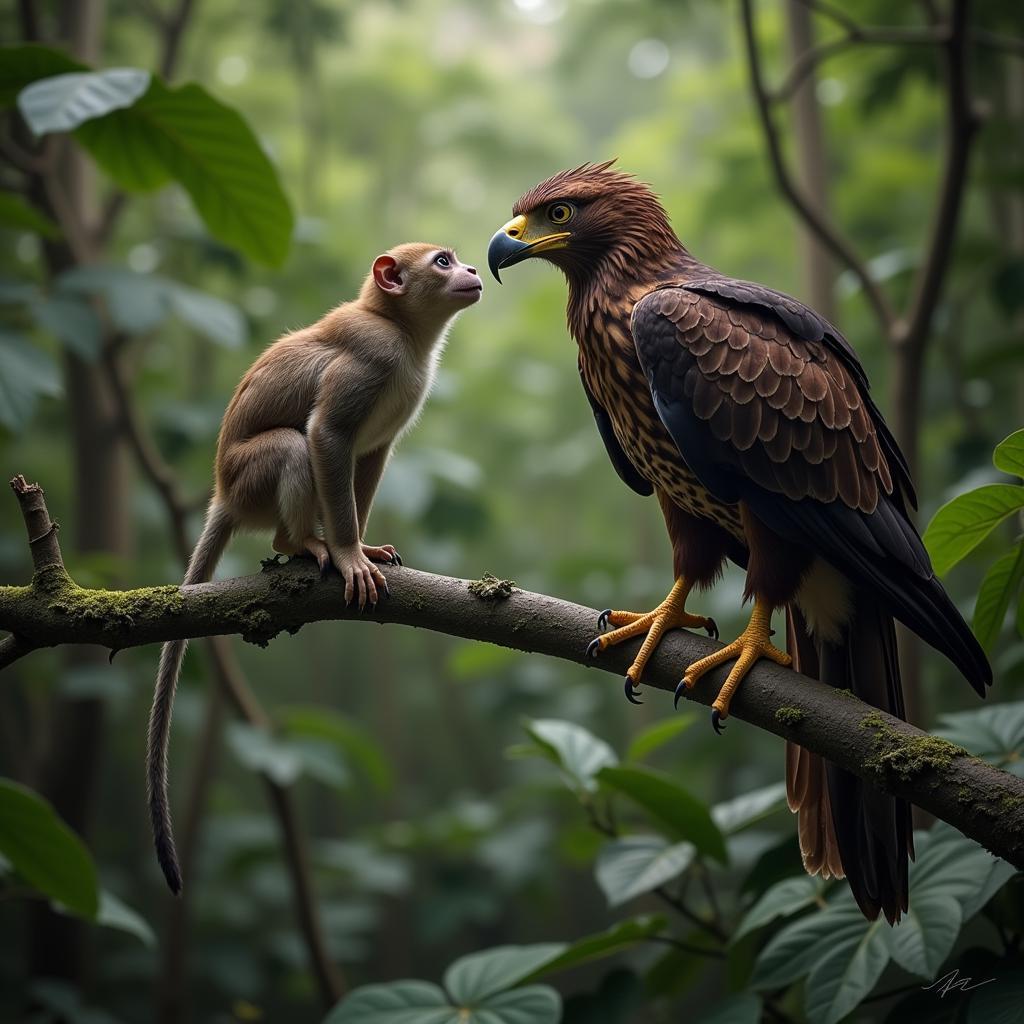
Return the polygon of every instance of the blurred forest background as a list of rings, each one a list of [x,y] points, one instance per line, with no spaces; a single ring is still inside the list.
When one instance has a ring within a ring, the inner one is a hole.
[[[3,44],[43,41],[96,68],[137,67],[203,87],[242,114],[269,156],[296,216],[291,246],[224,244],[178,185],[125,196],[75,143],[62,143],[70,202],[102,229],[76,247],[39,216],[30,138],[9,109],[0,169],[0,465],[44,485],[71,575],[83,586],[131,587],[180,581],[182,536],[197,537],[220,417],[236,380],[266,343],[354,294],[374,255],[404,239],[448,244],[482,269],[487,241],[521,193],[559,168],[611,157],[657,189],[687,247],[718,270],[785,290],[823,308],[852,340],[916,468],[923,526],[952,495],[999,479],[990,452],[1024,420],[1024,51],[1019,44],[969,47],[971,97],[979,112],[949,264],[912,357],[896,341],[919,286],[943,172],[948,98],[939,46],[911,40],[947,16],[943,2],[757,3],[755,25],[765,79],[792,94],[771,108],[786,166],[861,256],[862,276],[808,242],[775,177],[752,89],[739,3],[598,0],[409,0],[362,4],[340,0],[73,1],[64,5],[23,1],[0,12]],[[635,927],[658,938],[554,979],[572,1022],[686,1020],[744,989],[766,933],[726,942],[744,912],[776,883],[801,876],[793,821],[781,802],[782,742],[739,722],[718,739],[698,714],[653,691],[642,708],[628,707],[614,678],[543,658],[401,628],[337,622],[311,625],[262,649],[234,640],[192,646],[179,693],[171,755],[173,804],[186,863],[186,896],[172,902],[155,865],[146,818],[142,759],[156,648],[129,649],[108,666],[105,651],[41,650],[9,669],[0,692],[0,773],[43,793],[85,842],[98,867],[109,928],[57,913],[10,885],[0,903],[0,1018],[79,1021],[318,1020],[344,990],[409,977],[437,980],[457,956],[507,943],[570,942],[636,914]],[[529,263],[460,318],[452,332],[435,394],[385,476],[366,539],[398,546],[408,566],[473,579],[488,570],[531,589],[596,607],[652,608],[671,586],[671,556],[658,508],[621,485],[608,462],[582,391],[564,318],[565,284],[550,267]],[[729,842],[729,868],[698,857],[654,866],[663,898],[599,870],[608,822],[591,774],[641,737],[631,759],[662,770],[708,807],[754,792],[754,804],[713,815]],[[976,698],[950,665],[926,650],[907,662],[913,720],[949,731]],[[839,1019],[854,1006],[806,1007],[794,974],[726,1002],[721,1021]],[[1024,929],[1010,909],[953,932],[942,959],[991,948],[986,975]],[[883,995],[852,1019],[880,1020],[923,983],[894,951],[857,995]],[[997,703],[1024,699],[1024,641],[1001,617],[991,641]],[[969,619],[983,574],[1016,534],[1007,524],[994,531],[945,581]],[[31,568],[15,501],[0,499],[0,580],[26,583]],[[794,54],[850,33],[850,21],[907,33],[906,45],[853,40],[791,82]],[[742,628],[741,575],[732,571],[703,603],[729,639]],[[1016,2],[977,4],[972,23],[981,40],[1024,33]],[[269,538],[246,537],[231,547],[219,575],[251,573],[270,552]],[[596,761],[567,787],[540,752],[566,766],[567,722]],[[1000,736],[1002,762],[1017,760],[1024,733],[1019,704],[1005,710],[1019,732]],[[938,1020],[956,998],[899,1011],[902,1019]],[[100,326],[81,296],[101,296],[116,324]],[[814,886],[780,905],[786,914],[823,900]],[[884,327],[864,275],[892,308]]]

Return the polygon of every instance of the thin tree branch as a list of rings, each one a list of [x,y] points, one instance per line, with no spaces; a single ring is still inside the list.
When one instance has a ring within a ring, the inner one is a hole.
[[[942,182],[925,258],[917,278],[904,333],[898,340],[919,355],[927,343],[934,312],[950,261],[966,182],[970,153],[978,122],[971,105],[968,78],[970,32],[969,19],[969,0],[953,0],[948,40],[944,47],[947,84],[947,139]]]
[[[779,188],[808,226],[837,259],[855,275],[885,333],[890,334],[896,317],[887,297],[848,241],[823,217],[813,208],[796,184],[786,164],[771,107],[771,101],[763,76],[753,20],[752,0],[741,0],[742,24],[752,88],[771,163]]]
[[[828,59],[858,45],[904,46],[909,45],[935,45],[945,41],[949,33],[941,28],[908,28],[858,27],[838,38],[821,43],[808,50],[794,61],[782,84],[769,94],[772,101],[781,102],[791,98],[808,75]]]
[[[268,559],[260,574],[186,587],[155,587],[123,592],[80,589],[58,566],[37,574],[29,587],[0,587],[0,626],[41,647],[69,643],[97,644],[113,650],[176,639],[237,633],[262,646],[283,630],[294,633],[307,622],[345,619],[410,625],[593,666],[621,677],[636,652],[637,643],[623,644],[603,653],[596,663],[585,654],[596,628],[597,612],[547,596],[516,590],[505,599],[491,597],[495,588],[400,567],[383,567],[393,596],[363,613],[344,604],[343,583],[335,574],[323,579],[311,560],[296,559],[284,564]],[[1024,781],[851,696],[764,660],[754,667],[732,702],[733,717],[795,742],[886,792],[907,799],[949,823],[1019,869],[1024,869]],[[672,692],[687,665],[721,647],[716,642],[679,630],[663,640],[646,670],[644,685]],[[688,699],[710,706],[728,670],[723,667],[691,692]],[[735,755],[737,725],[727,742]]]

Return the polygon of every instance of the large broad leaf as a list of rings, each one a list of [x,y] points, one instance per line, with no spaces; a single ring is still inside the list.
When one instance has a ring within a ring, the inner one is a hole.
[[[213,98],[202,86],[194,83],[171,89],[154,78],[146,94],[128,109],[83,124],[74,132],[77,139],[116,182],[128,190],[152,190],[172,179],[183,185],[212,235],[258,261],[275,266],[282,264],[290,245],[295,220],[274,168],[241,114]]]
[[[611,840],[602,848],[595,866],[595,876],[611,907],[617,906],[637,896],[650,891],[677,877],[692,863],[696,851],[693,845],[686,841],[670,844],[663,836],[645,835],[633,835]]]
[[[281,709],[278,713],[288,736],[303,737],[327,741],[335,744],[352,766],[359,768],[379,792],[387,792],[393,784],[393,775],[391,767],[380,748],[362,727],[341,713],[320,707],[296,706]]]
[[[620,922],[607,930],[575,941],[562,953],[548,961],[523,980],[533,981],[550,974],[566,970],[597,959],[607,957],[662,933],[667,926],[667,919],[662,915],[647,915]]]
[[[143,333],[159,326],[170,314],[174,314],[209,340],[228,348],[237,348],[244,344],[247,334],[245,320],[237,306],[227,301],[155,274],[144,274],[117,267],[93,265],[69,270],[58,279],[58,296],[94,295],[102,297],[115,327],[130,334]]]
[[[0,48],[0,106],[9,107],[14,105],[18,95],[25,87],[38,80],[65,73],[86,70],[85,66],[59,51],[38,45],[29,45]]]
[[[61,384],[59,371],[48,355],[21,336],[0,328],[0,424],[14,431],[20,430],[32,416],[38,399],[41,395],[54,396],[61,394]]]
[[[327,742],[308,739],[290,739],[277,737],[267,729],[240,722],[231,722],[227,729],[228,744],[240,762],[248,768],[265,774],[280,785],[288,785],[296,781],[301,775],[306,774],[330,786],[342,787],[348,784],[350,777],[335,747]]]
[[[726,863],[727,855],[724,838],[706,806],[667,775],[650,769],[635,767],[605,767],[596,776],[603,786],[625,795],[642,807],[675,838],[692,842],[699,852]]]
[[[937,891],[923,891],[912,895],[909,905],[900,922],[884,933],[890,956],[907,971],[929,980],[935,977],[939,969],[953,948],[962,923],[962,906],[953,896]]]
[[[51,805],[30,790],[10,780],[0,779],[0,853],[25,881],[47,896],[80,916],[94,918],[100,905],[95,865],[88,851],[77,836],[56,814]]]
[[[675,738],[695,721],[696,717],[692,712],[667,717],[646,728],[633,739],[627,751],[626,760],[639,761]]]
[[[86,361],[93,362],[99,357],[102,345],[102,330],[98,317],[90,305],[73,296],[57,294],[38,298],[30,304],[30,311],[39,327],[52,334],[68,349]]]
[[[553,719],[527,720],[523,726],[542,753],[562,769],[571,787],[578,791],[594,791],[598,788],[595,778],[600,769],[617,764],[616,754],[606,742],[575,723]]]
[[[1024,1024],[1024,972],[1019,971],[1003,974],[988,982],[972,979],[972,983],[980,986],[971,996],[966,1015],[966,1024]]]
[[[1024,701],[989,706],[969,711],[942,714],[936,734],[964,747],[972,753],[1000,767],[1019,775],[1024,775]]]
[[[987,572],[980,586],[974,610],[972,626],[978,640],[986,651],[990,651],[1000,632],[1011,602],[1019,592],[1024,573],[1024,542],[1019,542],[1014,549],[996,561]]]
[[[1011,514],[1024,506],[1024,486],[1008,484],[989,484],[958,496],[940,508],[927,528],[923,538],[937,575],[943,575],[972,550],[997,526]]]
[[[470,954],[459,959],[449,966],[444,976],[444,985],[453,1000],[461,1006],[475,1005],[493,994],[513,987],[531,975],[544,964],[563,954],[567,947],[565,943],[542,943],[523,946],[508,945]]]
[[[807,980],[805,1002],[808,1020],[817,1024],[835,1024],[847,1015],[874,987],[889,960],[885,932],[888,927],[883,918],[867,923],[851,898],[842,911],[831,916],[829,935],[824,946],[825,956],[819,956]]]
[[[56,238],[59,234],[59,230],[52,220],[45,216],[14,193],[8,192],[0,192],[0,226],[29,231],[48,239]]]
[[[731,938],[731,942],[735,943],[744,936],[780,917],[788,917],[818,901],[821,897],[823,883],[817,878],[804,875],[781,881],[770,887],[746,914]]]
[[[732,834],[741,830],[783,808],[786,803],[786,782],[780,782],[741,795],[711,808],[711,816],[717,826],[723,833]]]
[[[86,122],[133,105],[150,87],[151,76],[148,71],[132,68],[112,68],[98,71],[65,73],[39,80],[25,87],[18,96],[17,103],[20,112],[31,130],[38,136],[58,132],[69,132]]]
[[[728,997],[714,1006],[707,1012],[695,1019],[695,1024],[758,1024],[762,1019],[762,1000],[752,993],[740,993]]]
[[[437,985],[417,980],[403,980],[389,983],[365,986],[354,990],[329,1012],[322,1024],[460,1024],[460,1011],[451,1005],[443,992]]]
[[[996,468],[1006,473],[1024,478],[1024,428],[1011,434],[996,447],[993,454],[993,462]]]

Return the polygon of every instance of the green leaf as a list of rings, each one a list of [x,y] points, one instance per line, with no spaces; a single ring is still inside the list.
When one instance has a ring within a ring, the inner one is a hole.
[[[1011,514],[1024,506],[1024,486],[1008,484],[989,484],[960,495],[940,508],[928,526],[923,538],[937,575],[942,576],[979,544],[1001,522]]]
[[[584,728],[572,722],[550,719],[526,720],[524,727],[543,755],[562,769],[571,788],[579,792],[592,792],[597,790],[596,775],[601,769],[617,764],[617,757],[610,746]]]
[[[665,718],[644,729],[632,740],[626,755],[626,760],[633,761],[641,760],[670,741],[674,739],[694,722],[697,717],[692,713],[684,713]]]
[[[100,925],[125,932],[135,936],[147,947],[156,948],[156,936],[147,921],[136,911],[123,902],[111,892],[102,889],[96,921]]]
[[[808,1019],[821,1024],[835,1024],[847,1015],[873,989],[889,960],[885,931],[888,927],[883,918],[868,923],[851,899],[844,916],[835,915],[830,922],[830,935],[822,941],[826,955],[818,959],[807,980],[805,1002]]]
[[[450,965],[444,976],[444,985],[454,1002],[462,1006],[478,1004],[489,996],[513,987],[531,975],[547,962],[562,955],[567,949],[566,943],[541,943],[521,946],[508,945],[477,952],[460,958]]]
[[[741,795],[711,808],[711,817],[722,833],[733,834],[766,817],[785,806],[786,802],[786,782],[779,782]]]
[[[95,917],[99,906],[99,895],[95,865],[88,851],[76,834],[58,817],[50,804],[30,790],[10,780],[0,778],[0,852],[25,881],[54,901],[58,902],[76,914],[90,919]]]
[[[996,446],[993,455],[993,463],[997,469],[1008,474],[1024,478],[1024,429],[1020,429],[1011,434]]]
[[[972,984],[980,984],[979,989],[971,995],[966,1016],[966,1024],[1024,1024],[1024,973],[1018,970],[996,978],[993,982],[981,984],[980,979]]]
[[[102,296],[115,327],[130,334],[145,333],[160,325],[172,312],[212,342],[227,348],[238,348],[245,342],[247,335],[246,322],[236,305],[155,274],[143,274],[117,267],[93,265],[69,270],[58,279],[58,290],[66,294]]]
[[[247,338],[247,329],[245,320],[237,306],[220,298],[180,284],[165,281],[170,309],[182,320],[216,344],[229,349],[237,349],[243,346]]]
[[[561,999],[556,991],[546,986],[532,986],[498,993],[473,1006],[453,1006],[438,986],[422,981],[404,980],[390,983],[365,986],[353,991],[328,1013],[322,1024],[558,1024],[561,1014]]]
[[[359,768],[378,792],[384,793],[390,790],[393,784],[393,775],[391,767],[380,748],[367,734],[362,727],[339,712],[320,707],[291,706],[281,710],[282,724],[287,735],[324,740],[335,744],[349,763]]]
[[[102,332],[99,320],[94,310],[88,305],[71,296],[57,294],[37,299],[31,303],[30,310],[38,326],[52,334],[69,350],[88,362],[95,362],[99,357],[102,345]]]
[[[0,424],[14,431],[20,430],[32,416],[39,395],[56,396],[62,391],[59,370],[48,355],[21,336],[0,328]]]
[[[172,89],[153,78],[148,92],[130,108],[81,125],[74,135],[116,183],[129,190],[151,190],[173,179],[183,186],[212,235],[261,263],[277,266],[283,262],[290,245],[295,220],[275,170],[249,126],[237,111],[213,98],[202,86],[192,83]]]
[[[86,122],[133,105],[149,89],[151,76],[148,71],[132,68],[112,68],[98,71],[65,73],[43,79],[26,86],[18,95],[17,106],[30,129],[38,136],[59,132],[69,132]]]
[[[263,773],[282,786],[290,785],[305,773],[328,785],[341,787],[348,783],[349,776],[334,747],[322,741],[308,739],[292,740],[276,736],[267,729],[240,722],[231,722],[227,728],[227,742],[238,759],[246,768]]]
[[[601,784],[625,795],[642,807],[675,838],[690,841],[701,854],[709,855],[722,863],[728,863],[724,837],[712,818],[706,806],[667,775],[647,768],[631,767],[605,767],[599,771],[597,777]]]
[[[27,45],[0,48],[0,106],[9,107],[14,105],[20,92],[31,83],[45,78],[70,72],[86,70],[85,66],[62,52],[38,45]]]
[[[662,915],[646,915],[620,922],[607,930],[575,941],[562,953],[541,966],[522,980],[533,981],[545,976],[572,968],[591,961],[612,955],[663,932],[667,926],[667,919]]]
[[[29,231],[48,239],[57,238],[60,233],[55,223],[17,195],[10,192],[0,191],[0,226]]]
[[[992,705],[964,712],[948,713],[940,715],[936,734],[957,744],[989,762],[1017,774],[1024,773],[1024,701]]]
[[[1002,628],[1010,603],[1019,591],[1024,572],[1024,542],[1019,542],[1016,547],[994,563],[986,574],[980,586],[975,606],[972,625],[976,636],[985,650],[990,651]]]
[[[418,980],[404,980],[383,984],[370,985],[355,989],[328,1013],[322,1024],[460,1024],[459,1010],[450,1005],[444,993],[437,985]]]
[[[733,945],[746,935],[780,917],[787,917],[815,903],[819,898],[823,888],[820,879],[805,875],[781,881],[770,887],[745,915],[730,940]]]
[[[708,1012],[695,1019],[695,1024],[758,1024],[762,1019],[762,1003],[760,998],[751,993],[739,993],[728,997],[716,1004]]]
[[[808,973],[819,959],[823,950],[830,946],[836,924],[847,919],[851,907],[857,910],[848,889],[842,889],[825,909],[788,924],[773,937],[758,956],[750,982],[753,989],[772,989],[784,987]],[[869,923],[860,915],[860,922],[865,929]]]
[[[611,907],[618,906],[639,895],[649,892],[678,876],[692,863],[696,851],[694,845],[685,841],[670,845],[663,836],[633,835],[611,840],[601,849],[595,867],[595,876]]]
[[[460,1009],[459,1024],[536,1024],[558,1024],[562,1014],[562,1003],[559,993],[549,986],[534,985],[500,993],[471,1008],[471,1013]]]
[[[932,891],[922,891],[911,896],[909,907],[898,924],[884,932],[890,956],[907,971],[929,980],[933,980],[955,944],[962,922],[962,909],[960,903],[948,894]]]

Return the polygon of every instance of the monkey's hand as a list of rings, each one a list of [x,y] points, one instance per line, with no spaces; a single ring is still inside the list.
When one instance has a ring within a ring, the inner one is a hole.
[[[343,547],[327,544],[331,562],[345,581],[345,602],[350,605],[354,598],[358,596],[358,605],[361,611],[368,604],[372,606],[376,605],[379,591],[389,597],[388,583],[384,576],[363,551],[363,545],[357,544]]]
[[[402,559],[395,547],[389,544],[377,546],[365,544],[362,544],[362,553],[373,562],[381,563],[391,565],[403,565]]]

